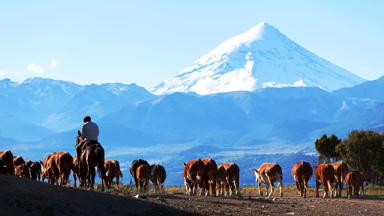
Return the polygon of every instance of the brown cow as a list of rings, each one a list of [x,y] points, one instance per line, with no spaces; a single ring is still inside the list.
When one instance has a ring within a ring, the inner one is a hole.
[[[42,162],[42,174],[41,178],[44,183],[45,178],[48,178],[48,183],[53,185],[54,184],[58,185],[58,180],[60,177],[60,173],[59,173],[55,158],[55,154],[57,153],[53,152],[55,153],[49,154],[47,155]]]
[[[13,155],[10,150],[6,150],[8,151],[0,151],[0,158],[2,161],[4,170],[7,175],[14,175],[15,171],[15,169],[13,163]]]
[[[79,165],[77,160],[77,156],[74,156],[73,158],[72,173],[74,182],[74,186],[76,189],[77,185],[77,178],[78,178],[80,182],[81,179],[79,175]]]
[[[335,173],[335,191],[334,189],[335,195],[333,196],[337,197],[341,197],[342,193],[343,186],[343,182],[345,178],[345,176],[349,171],[348,166],[343,162],[338,162],[331,164],[333,166]]]
[[[32,162],[30,166],[29,167],[29,175],[32,180],[41,180],[41,171],[42,173],[41,164],[38,162]]]
[[[310,163],[302,161],[294,164],[291,170],[291,173],[295,181],[297,188],[298,191],[301,197],[306,197],[306,193],[308,189],[308,182],[312,175],[313,171],[312,167],[311,167]]]
[[[328,195],[329,193],[329,197],[332,197],[333,186],[334,182],[334,178],[335,172],[333,166],[329,164],[321,164],[316,167],[315,175],[316,177],[316,197],[319,197],[319,188],[320,184],[322,184],[324,188],[324,191],[323,198],[326,198]]]
[[[66,185],[68,181],[70,172],[72,168],[73,164],[73,159],[71,155],[67,152],[55,152],[52,154],[47,155],[42,163],[43,165],[42,178],[43,182],[45,178],[48,177],[48,183],[53,184],[58,184],[58,180],[60,177],[60,185]]]
[[[345,179],[347,186],[347,196],[349,199],[352,195],[355,196],[364,195],[364,176],[358,171],[351,171],[346,174]]]
[[[45,178],[48,178],[48,183],[50,183],[50,179],[51,179],[48,174],[48,168],[49,170],[48,162],[54,153],[52,154],[50,154],[46,155],[44,159],[42,160],[44,161],[40,161],[40,163],[42,166],[42,170],[41,181],[43,181],[44,183]],[[52,173],[51,171],[50,173]]]
[[[17,177],[24,178],[28,178],[27,172],[28,174],[28,169],[25,163],[25,160],[20,156],[14,156],[13,159],[13,163],[15,170],[15,174]]]
[[[28,176],[29,171],[27,165],[25,164],[21,164],[17,166],[15,166],[15,176],[22,178],[29,178],[29,174]]]
[[[116,160],[107,160],[104,162],[104,166],[106,173],[106,178],[105,180],[107,187],[110,187],[114,178],[116,178],[116,184],[119,185],[119,178],[122,177],[122,171],[121,173],[119,162]]]
[[[218,169],[217,166],[216,162],[213,159],[209,158],[202,159],[205,169],[204,182],[204,186],[205,193],[206,197],[209,193],[211,196],[215,196],[216,194],[216,187],[217,169]]]
[[[0,157],[0,174],[4,175],[8,174],[7,173],[6,167],[2,159]]]
[[[216,189],[216,195],[218,196],[223,195],[227,196],[229,193],[229,188],[227,180],[227,175],[228,175],[223,163],[218,166],[217,178]]]
[[[151,180],[154,186],[154,190],[155,192],[159,191],[161,193],[163,189],[163,185],[165,181],[166,177],[166,172],[163,166],[162,166],[158,164],[153,164],[155,165],[151,165]]]
[[[258,185],[259,195],[262,196],[261,186],[263,182],[264,183],[265,183],[268,197],[273,195],[274,188],[274,184],[275,182],[279,182],[280,195],[282,198],[283,194],[283,189],[282,191],[283,186],[282,179],[283,181],[282,170],[279,164],[275,163],[264,163],[258,168],[260,169],[253,169]],[[270,192],[268,192],[269,190],[270,188]]]
[[[70,172],[72,168],[73,164],[73,159],[71,155],[67,152],[56,152],[52,157],[53,161],[54,160],[57,167],[57,171],[59,172],[60,178],[60,187],[61,185],[65,185],[68,183]]]
[[[223,195],[228,196],[226,195],[232,196],[232,195],[234,191],[236,195],[238,195],[239,187],[239,177],[240,171],[238,165],[234,163],[222,163],[218,168],[217,177],[217,181],[216,192],[217,196],[219,195]]]
[[[148,167],[148,170],[150,170],[150,166],[148,162],[146,160],[140,159],[136,159],[138,160],[134,160],[131,162],[130,169],[130,173],[134,180],[137,191],[138,189],[138,181],[136,177],[136,172],[137,168],[141,165],[144,165]]]
[[[15,167],[20,165],[25,164],[25,160],[20,156],[14,156],[13,159],[13,163]]]
[[[194,194],[191,192],[193,192],[194,184],[190,179],[191,178],[187,175],[189,175],[188,173],[191,165],[188,161],[188,163],[184,163],[184,166],[183,177],[186,190],[186,195],[190,195]]]
[[[136,177],[138,184],[137,192],[139,193],[144,192],[144,194],[147,190],[147,187],[149,182],[150,176],[150,168],[147,166],[143,164],[141,165],[139,165],[136,170]]]
[[[184,181],[186,188],[186,194],[189,195],[196,194],[198,193],[198,189],[200,189],[199,195],[202,195],[202,191],[204,188],[205,178],[204,180],[205,172],[205,167],[203,161],[200,159],[196,159],[188,162],[189,163],[184,163],[184,170],[183,175]]]

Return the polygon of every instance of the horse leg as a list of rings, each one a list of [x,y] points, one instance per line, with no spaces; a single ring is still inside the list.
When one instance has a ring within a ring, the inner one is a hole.
[[[95,177],[95,168],[91,168],[90,171],[90,176],[89,174],[90,182],[90,186],[92,190],[94,189]]]

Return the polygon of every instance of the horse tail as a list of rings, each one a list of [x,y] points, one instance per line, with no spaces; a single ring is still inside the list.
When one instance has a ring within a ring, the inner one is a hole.
[[[105,177],[105,171],[104,166],[105,158],[105,154],[104,149],[100,146],[99,148],[98,146],[99,151],[96,158],[97,158],[97,162],[98,172],[101,179],[104,179]]]

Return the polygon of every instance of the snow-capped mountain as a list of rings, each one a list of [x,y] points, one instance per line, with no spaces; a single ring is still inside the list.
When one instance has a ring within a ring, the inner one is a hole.
[[[193,92],[204,95],[223,92],[240,91],[253,91],[257,89],[271,87],[318,87],[327,91],[331,91],[342,88],[357,85],[365,80],[344,69],[339,67],[307,50],[291,40],[274,27],[266,23],[260,23],[246,32],[230,39],[224,42],[216,48],[196,61],[195,63],[187,67],[174,77],[161,83],[151,91],[158,95],[176,92]]]

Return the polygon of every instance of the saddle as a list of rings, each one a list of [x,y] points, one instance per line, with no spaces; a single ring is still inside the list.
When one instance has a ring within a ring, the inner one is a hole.
[[[90,140],[86,140],[86,142],[85,140],[81,146],[81,151],[83,152],[87,147],[91,146],[96,145],[96,147],[101,146],[101,144],[97,141]]]

